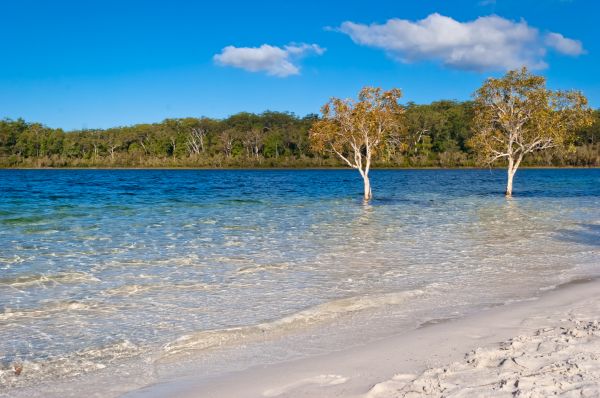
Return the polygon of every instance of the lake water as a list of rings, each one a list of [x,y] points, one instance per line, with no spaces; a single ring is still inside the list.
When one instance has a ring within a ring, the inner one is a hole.
[[[372,172],[374,200],[369,206],[361,202],[361,178],[354,170],[258,171],[136,170],[0,170],[0,392],[36,394],[52,394],[52,383],[97,377],[123,386],[115,394],[190,368],[205,375],[322,353],[511,301],[530,299],[564,282],[600,275],[600,169],[575,169],[571,170],[520,170],[516,176],[514,200],[503,198],[505,173],[501,170],[376,170]],[[14,364],[23,364],[21,376],[15,376]]]

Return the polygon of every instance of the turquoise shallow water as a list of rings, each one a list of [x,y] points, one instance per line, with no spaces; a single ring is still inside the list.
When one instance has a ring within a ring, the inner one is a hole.
[[[374,170],[372,175],[375,200],[368,206],[362,205],[360,178],[353,170],[297,171],[92,170],[0,170],[0,386],[8,388],[98,371],[131,358],[145,357],[149,364],[188,352],[228,345],[243,345],[260,337],[275,339],[308,328],[328,327],[328,338],[341,342],[350,331],[377,329],[380,336],[438,318],[458,316],[484,307],[533,297],[554,285],[600,273],[600,170],[521,170],[517,175],[514,200],[506,200],[502,195],[505,173],[499,170]],[[276,359],[298,354],[298,346],[279,349]],[[15,377],[11,365],[25,363],[23,376]],[[323,350],[330,346],[313,341],[312,346]],[[368,338],[368,333],[356,333],[356,340]]]

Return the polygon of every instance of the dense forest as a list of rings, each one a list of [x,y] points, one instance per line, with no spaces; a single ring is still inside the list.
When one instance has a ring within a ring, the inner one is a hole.
[[[205,167],[209,168],[278,167],[335,167],[344,165],[334,156],[322,156],[311,151],[308,132],[319,116],[313,114],[302,117],[289,113],[267,111],[261,114],[239,113],[224,119],[198,118],[167,119],[159,123],[110,128],[73,131],[49,128],[39,123],[31,123],[20,120],[0,120],[0,167]],[[376,163],[375,167],[460,167],[479,166],[467,143],[471,136],[472,102],[439,101],[427,105],[407,104],[402,116],[406,131],[390,136]],[[555,152],[541,152],[527,159],[526,166],[600,166],[600,109],[594,113],[594,123],[590,128],[575,132],[574,146],[569,151]]]

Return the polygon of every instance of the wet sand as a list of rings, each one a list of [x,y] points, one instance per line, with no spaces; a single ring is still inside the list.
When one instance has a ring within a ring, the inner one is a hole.
[[[567,396],[599,396],[600,389],[600,280],[587,280],[568,284],[546,293],[537,300],[514,303],[494,308],[460,319],[430,323],[418,329],[355,348],[315,357],[280,364],[258,367],[207,379],[189,378],[155,384],[124,395],[128,397],[359,397],[378,398],[382,397],[445,396],[544,396],[563,393]]]

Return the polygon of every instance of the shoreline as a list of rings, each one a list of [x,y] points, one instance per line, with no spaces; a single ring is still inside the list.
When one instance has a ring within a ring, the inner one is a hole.
[[[306,171],[347,170],[354,171],[354,169],[347,167],[247,167],[243,168],[235,167],[0,167],[0,170],[100,170],[179,170],[220,171]],[[431,167],[372,167],[370,171],[377,170],[425,170],[433,170],[437,171],[448,170],[496,170],[505,171],[507,167],[479,167],[475,166],[453,167],[445,167],[433,166]],[[577,170],[600,169],[600,166],[520,166],[518,170]]]
[[[567,319],[579,323],[578,317],[600,320],[600,279],[586,279],[572,281],[542,294],[539,299],[523,301],[495,307],[461,318],[429,323],[416,329],[359,347],[318,356],[271,365],[254,367],[245,370],[203,379],[186,378],[175,380],[167,380],[122,395],[127,398],[149,398],[165,396],[188,397],[244,397],[277,396],[293,397],[308,396],[333,397],[379,397],[396,396],[399,386],[434,373],[436,368],[446,369],[450,366],[459,367],[466,354],[482,347],[492,351],[501,343],[519,336],[531,336],[541,330],[563,328]]]

